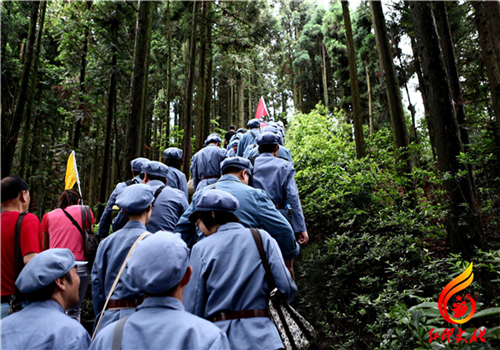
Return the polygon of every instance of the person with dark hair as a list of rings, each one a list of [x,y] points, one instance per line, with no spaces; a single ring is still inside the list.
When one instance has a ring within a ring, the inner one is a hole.
[[[45,214],[42,219],[42,231],[48,238],[49,245],[45,249],[62,248],[70,249],[77,261],[87,261],[84,249],[84,239],[80,230],[93,230],[94,217],[90,209],[90,220],[83,221],[82,211],[85,209],[80,205],[81,201],[80,193],[71,189],[63,191],[59,199],[56,209]],[[86,292],[89,278],[89,271],[87,265],[78,265],[78,273],[81,282],[79,291],[80,299],[78,303],[66,310],[67,314],[79,322],[81,312],[80,307]],[[80,226],[76,226],[73,221]]]
[[[206,238],[195,245],[192,249],[189,263],[193,269],[191,280],[184,292],[184,304],[187,311],[211,321],[227,334],[230,349],[280,349],[284,347],[276,327],[270,318],[267,309],[269,290],[262,261],[251,231],[243,226],[235,213],[239,207],[239,199],[225,191],[214,189],[208,189],[198,196],[193,210],[188,219],[196,224]],[[297,293],[297,287],[285,265],[278,243],[265,230],[258,230],[262,238],[263,248],[277,286],[289,303]]]
[[[1,180],[1,212],[0,216],[1,236],[1,318],[7,317],[10,307],[10,303],[16,294],[20,297],[19,291],[16,293],[15,281],[24,266],[37,254],[43,251],[43,237],[40,222],[37,216],[27,212],[30,204],[30,196],[28,184],[24,180],[17,176],[8,176]],[[19,243],[16,242],[16,232],[18,226],[19,228]],[[23,300],[16,300],[19,305]]]
[[[230,349],[226,334],[210,322],[185,311],[183,304],[183,293],[190,280],[192,269],[189,265],[189,250],[186,245],[179,237],[167,232],[159,232],[147,237],[139,243],[128,260],[126,274],[133,285],[145,293],[145,298],[142,304],[138,306],[135,312],[125,319],[110,324],[98,334],[89,349],[112,349],[114,344],[121,345],[122,350],[135,349],[192,349],[203,350]]]
[[[168,187],[168,181],[166,178],[170,169],[164,164],[156,161],[151,161],[144,164],[142,170],[144,174],[144,183],[151,187],[154,192],[155,199],[153,203],[151,217],[146,227],[149,232],[166,231],[173,231],[181,215],[185,212],[189,205],[187,199],[182,191],[175,188]]]
[[[106,238],[109,233],[110,228],[111,224],[111,216],[116,199],[119,194],[127,187],[135,184],[142,183],[142,176],[141,171],[143,163],[149,161],[149,159],[140,157],[135,159],[130,162],[132,174],[133,178],[124,182],[118,183],[109,198],[105,209],[100,219],[97,235],[102,239]],[[115,226],[112,230],[116,231]]]
[[[307,243],[309,239],[302,210],[297,187],[294,177],[295,171],[293,164],[283,159],[278,158],[279,146],[279,135],[270,132],[266,132],[258,136],[256,140],[259,150],[260,156],[255,159],[254,168],[253,186],[265,191],[273,202],[281,214],[290,222],[295,233],[298,237],[298,243],[302,245]],[[292,220],[290,220],[286,206],[286,202],[290,203],[292,211]]]
[[[252,119],[254,120],[250,120],[247,124],[248,129],[249,127],[249,132],[243,135],[238,145],[237,156],[242,157],[247,147],[247,146],[251,145],[255,143],[255,138],[260,134],[260,130],[261,122],[259,119]]]
[[[227,191],[239,200],[239,207],[235,212],[244,227],[251,228],[262,228],[271,234],[276,240],[280,248],[286,264],[293,276],[293,259],[299,254],[300,248],[295,239],[293,231],[288,221],[280,214],[271,200],[263,190],[253,188],[248,185],[251,180],[251,175],[253,168],[249,160],[241,157],[226,158],[221,165],[221,169],[223,175],[218,182],[202,189],[194,194],[193,199],[189,207],[178,222],[174,232],[179,233],[186,243],[191,247],[199,240],[203,240],[204,236],[201,233],[189,219],[189,216],[193,213],[198,196],[214,188]]]
[[[241,128],[237,130],[236,134],[233,135],[230,140],[229,143],[230,145],[233,141],[237,140],[240,141],[240,140],[246,132],[247,131],[243,128]],[[228,144],[227,149],[229,149],[229,145]]]
[[[135,308],[142,302],[143,294],[137,287],[133,286],[126,274],[122,274],[113,292],[112,287],[123,263],[135,241],[143,234],[148,232],[146,228],[151,216],[151,205],[154,200],[154,194],[150,186],[143,184],[126,187],[118,197],[115,203],[128,215],[129,220],[122,229],[114,233],[101,242],[98,248],[95,261],[92,270],[92,294],[93,306],[96,317],[95,329],[102,312],[103,312],[97,332],[101,331],[106,325],[129,315],[134,312]],[[106,299],[112,293],[106,310],[103,310]]]
[[[220,147],[222,139],[216,134],[212,134],[207,137],[205,143],[206,147],[203,148],[193,156],[190,169],[193,179],[193,186],[196,191],[217,181],[220,177],[220,164],[227,155],[227,150]]]
[[[79,301],[79,291],[80,281],[76,267],[87,262],[76,262],[72,252],[68,249],[59,249],[55,248],[42,252],[34,257],[25,267],[15,282],[20,291],[26,295],[31,304],[20,311],[0,321],[2,349],[31,350],[62,349],[86,350],[90,345],[90,336],[81,324],[65,315],[64,311]]]
[[[229,131],[226,132],[224,136],[224,142],[223,146],[224,148],[229,144],[232,137],[232,136],[236,134],[236,129],[234,125],[232,125],[229,127]]]
[[[185,174],[180,170],[183,164],[183,153],[181,149],[175,147],[171,147],[164,150],[163,154],[164,158],[163,163],[169,167],[167,175],[167,186],[178,189],[184,192],[187,201],[189,199],[189,195],[188,191],[187,180]]]

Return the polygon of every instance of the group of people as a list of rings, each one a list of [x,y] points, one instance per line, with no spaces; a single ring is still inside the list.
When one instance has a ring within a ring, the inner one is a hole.
[[[41,225],[35,215],[27,213],[30,198],[27,182],[15,176],[6,177],[1,183],[2,209],[2,301],[1,340],[3,349],[103,349],[167,348],[172,349],[281,349],[283,344],[266,308],[270,292],[260,254],[249,228],[258,228],[264,251],[277,287],[289,302],[297,293],[293,270],[293,260],[309,239],[294,178],[295,173],[289,150],[283,146],[284,132],[281,124],[270,123],[262,129],[260,120],[251,120],[247,125],[249,131],[228,132],[222,149],[222,139],[216,134],[209,135],[203,148],[192,157],[190,169],[195,192],[190,203],[186,176],[181,171],[183,150],[172,148],[165,149],[163,163],[138,157],[131,162],[132,179],[118,184],[109,199],[96,232],[102,238],[92,266],[88,266],[85,250],[84,229],[91,229],[95,218],[82,206],[79,192],[64,190],[57,208],[44,216]],[[91,270],[92,296],[95,319],[92,340],[80,323],[80,307],[89,278]],[[20,312],[13,310],[14,300],[21,301]],[[120,209],[112,221],[114,208]]]

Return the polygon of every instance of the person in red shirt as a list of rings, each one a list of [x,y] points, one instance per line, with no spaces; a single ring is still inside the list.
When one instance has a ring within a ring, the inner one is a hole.
[[[82,210],[80,194],[76,191],[69,189],[62,192],[56,209],[45,214],[41,223],[43,234],[48,236],[48,246],[50,249],[57,248],[66,248],[71,250],[74,256],[76,261],[84,262],[87,261],[84,250],[84,242],[80,229],[93,229],[94,218],[91,210],[90,212],[91,220],[90,227],[87,219],[85,223],[82,222]],[[65,313],[80,323],[81,304],[83,300],[88,283],[89,277],[89,271],[87,265],[78,265],[77,271],[81,281],[79,291],[80,300],[77,304],[67,309]],[[79,226],[79,229],[72,222],[68,215],[72,217]]]
[[[27,183],[18,176],[9,176],[1,180],[1,217],[0,215],[1,234],[1,318],[7,317],[10,305],[9,302],[11,298],[16,292],[15,287],[16,275],[15,252],[15,227],[20,214],[28,211],[30,200],[29,188]],[[43,238],[39,218],[31,213],[26,213],[22,221],[20,233],[20,247],[24,265],[26,265],[32,258],[43,250]]]

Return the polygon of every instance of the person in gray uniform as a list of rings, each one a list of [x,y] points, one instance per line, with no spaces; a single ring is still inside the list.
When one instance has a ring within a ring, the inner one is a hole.
[[[227,157],[227,150],[220,148],[222,140],[217,134],[212,134],[207,137],[205,143],[206,147],[203,148],[193,156],[190,169],[193,179],[193,185],[196,191],[217,181],[220,177],[220,163]]]
[[[42,252],[33,257],[20,274],[15,283],[18,289],[26,295],[30,304],[22,310],[5,318],[0,321],[1,343],[2,349],[31,350],[43,350],[48,349],[63,350],[87,350],[90,345],[90,336],[80,323],[65,314],[66,310],[79,302],[79,293],[80,279],[78,275],[76,266],[85,264],[88,262],[76,262],[71,250],[64,248],[54,248]]]
[[[186,245],[179,237],[167,232],[159,232],[147,237],[139,243],[127,262],[127,278],[134,286],[145,294],[145,300],[131,315],[116,322],[110,324],[99,333],[91,345],[90,350],[105,349],[175,349],[182,350],[186,349],[209,350],[230,349],[226,334],[215,325],[208,321],[185,311],[183,304],[183,293],[190,280],[193,271],[189,264],[189,250]]]
[[[255,143],[255,139],[260,133],[260,129],[261,121],[258,119],[253,119],[248,122],[247,127],[249,128],[249,132],[248,132],[242,136],[238,145],[237,156],[242,157],[247,147],[248,146]]]
[[[181,149],[175,147],[171,147],[164,150],[163,155],[163,163],[169,167],[169,170],[167,174],[167,186],[178,189],[184,192],[187,200],[189,197],[188,190],[187,181],[186,177],[184,173],[180,171],[183,163],[182,156],[183,158],[183,153]]]

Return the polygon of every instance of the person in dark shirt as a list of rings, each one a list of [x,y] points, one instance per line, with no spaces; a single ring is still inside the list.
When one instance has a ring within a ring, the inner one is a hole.
[[[229,143],[232,136],[236,134],[235,127],[234,125],[231,125],[229,129],[231,129],[225,134],[224,138],[224,142],[223,147],[225,148]]]

